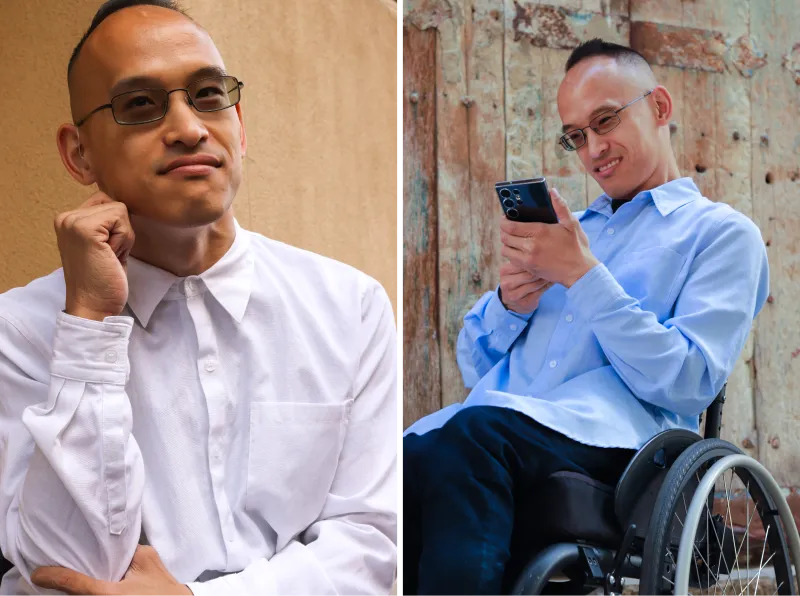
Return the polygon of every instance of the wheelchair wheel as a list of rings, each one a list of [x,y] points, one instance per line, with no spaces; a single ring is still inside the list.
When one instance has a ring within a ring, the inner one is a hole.
[[[785,500],[771,477],[762,466],[725,440],[709,439],[694,444],[681,454],[667,474],[656,501],[643,551],[640,594],[735,593],[797,594],[792,572],[788,531],[797,548],[797,531]]]

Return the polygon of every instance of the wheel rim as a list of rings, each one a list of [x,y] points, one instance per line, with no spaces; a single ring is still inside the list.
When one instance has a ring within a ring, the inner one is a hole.
[[[791,569],[788,550],[780,518],[759,481],[746,469],[733,467],[725,471],[715,482],[714,490],[705,504],[704,511],[695,533],[690,580],[690,594],[793,594],[793,584],[789,574]],[[678,545],[689,503],[702,475],[718,457],[704,461],[693,470],[692,478],[686,482],[672,513],[672,524],[664,554],[661,577],[664,587],[672,591]]]

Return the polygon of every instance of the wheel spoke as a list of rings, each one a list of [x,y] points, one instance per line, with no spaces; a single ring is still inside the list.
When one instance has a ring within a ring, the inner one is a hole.
[[[760,571],[759,569],[759,574],[751,579],[745,587],[746,590],[748,587],[753,581],[758,579],[760,575]],[[772,553],[765,563],[763,565],[767,565],[771,560],[774,557],[775,553]],[[757,594],[758,589],[758,585],[756,582],[756,586],[754,594]]]
[[[737,563],[737,570],[741,576],[741,570],[738,566],[738,558],[741,551],[741,548],[744,543],[746,539],[747,543],[747,561],[749,566],[749,530],[752,519],[756,512],[755,508],[752,514],[749,513],[749,506],[748,508],[748,520],[744,538],[742,542],[737,549],[735,555]],[[725,588],[727,588],[728,583],[730,580],[730,574],[726,583]],[[748,496],[749,494],[749,484],[748,486]],[[749,501],[746,503],[749,505]],[[741,586],[741,580],[740,582],[740,588]]]

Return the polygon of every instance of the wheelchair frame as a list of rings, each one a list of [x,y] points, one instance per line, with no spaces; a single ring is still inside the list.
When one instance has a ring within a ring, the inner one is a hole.
[[[645,444],[635,455],[618,482],[614,496],[616,517],[623,529],[623,536],[618,547],[598,546],[581,541],[555,543],[535,554],[515,581],[512,594],[542,594],[556,573],[566,573],[568,581],[561,584],[562,593],[584,593],[602,587],[605,594],[621,594],[626,578],[641,578],[643,542],[647,532],[654,502],[670,464],[691,444],[708,439],[718,439],[721,431],[722,411],[725,400],[726,386],[724,387],[705,411],[705,427],[702,435],[679,429],[671,429],[658,434]],[[795,562],[800,564],[800,544],[795,533],[788,541]],[[685,575],[691,551],[682,538],[680,546],[684,562],[680,572]],[[748,456],[730,456],[762,468],[773,485],[778,486],[761,465]],[[699,519],[704,503],[693,499],[691,513]],[[559,581],[551,584],[551,592],[558,592]],[[703,487],[713,486],[713,478],[709,477]],[[654,462],[660,456],[663,460]],[[715,465],[714,470],[722,468]]]

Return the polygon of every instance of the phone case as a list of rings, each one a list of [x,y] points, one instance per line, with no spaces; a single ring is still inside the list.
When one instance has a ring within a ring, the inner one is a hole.
[[[498,182],[495,186],[502,208],[507,218],[514,221],[548,223],[557,223],[558,219],[552,204],[545,178],[539,177],[529,179]]]

